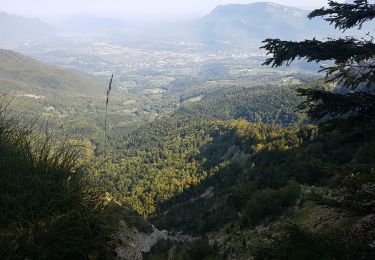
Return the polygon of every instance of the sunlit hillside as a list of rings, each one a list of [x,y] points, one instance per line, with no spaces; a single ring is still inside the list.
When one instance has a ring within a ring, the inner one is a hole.
[[[345,1],[301,0],[267,2],[222,0],[202,1],[197,0],[117,1],[82,0],[48,1],[2,0],[0,16],[0,259],[89,259],[160,260],[246,260],[250,259],[375,260],[375,51],[374,34],[375,2],[366,0]]]

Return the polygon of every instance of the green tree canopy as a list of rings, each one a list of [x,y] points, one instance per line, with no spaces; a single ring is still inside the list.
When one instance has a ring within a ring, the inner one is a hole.
[[[311,40],[306,40],[301,42],[285,41],[278,39],[267,39],[264,41],[265,45],[261,47],[267,50],[272,56],[265,61],[264,65],[271,65],[274,67],[291,64],[295,59],[305,59],[309,62],[313,62],[330,61],[332,65],[322,68],[322,71],[326,72],[326,78],[327,82],[334,82],[334,89],[322,88],[299,89],[299,94],[306,97],[306,101],[299,106],[300,110],[305,110],[310,117],[314,120],[346,118],[361,120],[371,118],[375,115],[375,47],[374,38],[368,33],[360,39],[351,36],[335,39],[319,40],[315,38]],[[364,23],[370,21],[375,18],[375,4],[371,4],[366,0],[356,0],[352,3],[340,3],[330,0],[327,8],[322,8],[312,11],[308,16],[309,19],[320,17],[329,22],[337,29],[344,31],[348,29],[355,28],[361,30]]]

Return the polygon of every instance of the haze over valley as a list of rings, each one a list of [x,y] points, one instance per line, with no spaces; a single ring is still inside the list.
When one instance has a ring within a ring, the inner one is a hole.
[[[259,49],[263,38],[275,36],[281,36],[287,31],[294,39],[303,38],[306,33],[303,26],[307,12],[301,9],[270,3],[257,3],[245,5],[232,5],[220,6],[201,18],[180,22],[164,22],[135,25],[113,18],[96,18],[89,16],[77,16],[70,19],[59,28],[34,19],[2,14],[3,19],[8,23],[1,23],[0,27],[16,33],[3,35],[0,47],[27,55],[41,62],[69,69],[73,69],[92,75],[104,89],[108,79],[113,72],[115,78],[113,90],[118,93],[113,99],[123,105],[115,113],[136,118],[140,115],[148,114],[147,118],[173,113],[183,102],[185,96],[198,99],[205,99],[211,92],[224,91],[229,87],[244,88],[263,87],[265,83],[274,85],[278,82],[285,82],[291,78],[294,85],[317,74],[319,66],[300,61],[290,67],[274,70],[261,66],[265,59],[265,51]],[[91,85],[81,82],[87,87],[74,90],[59,82],[57,95],[79,93],[83,96],[91,96],[95,93],[104,98],[104,92],[90,91]],[[30,85],[27,89],[11,88],[20,95],[40,95],[40,87],[33,89]],[[20,30],[24,24],[30,24],[33,30],[46,33],[29,35]],[[317,32],[322,22],[311,22],[312,32]],[[264,17],[277,12],[277,16],[265,23]],[[40,70],[45,74],[50,70],[45,68]],[[4,66],[11,61],[3,59]]]
[[[375,3],[366,0],[346,1],[318,1],[276,0],[271,2],[216,0],[204,1],[107,1],[89,0],[58,2],[48,1],[4,0],[0,8],[0,181],[0,235],[0,259],[174,259],[179,260],[224,259],[373,259],[375,238],[374,137],[374,59]]]

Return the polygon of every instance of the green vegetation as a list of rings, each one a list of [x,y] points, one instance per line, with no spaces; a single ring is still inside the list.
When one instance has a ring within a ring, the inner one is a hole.
[[[291,206],[299,196],[298,188],[292,180],[297,181],[302,184],[324,186],[331,180],[333,185],[341,184],[335,175],[339,171],[342,179],[351,177],[345,175],[360,169],[364,175],[360,182],[365,183],[372,178],[371,169],[375,161],[368,154],[374,154],[372,147],[373,136],[365,135],[362,129],[352,129],[351,133],[344,136],[341,131],[325,135],[317,134],[315,127],[306,127],[301,129],[293,127],[287,129],[275,126],[257,125],[242,121],[234,121],[228,124],[223,124],[213,140],[205,147],[198,158],[204,158],[200,163],[212,170],[214,174],[202,182],[202,187],[196,187],[167,204],[163,207],[170,215],[163,218],[169,226],[183,227],[188,224],[184,231],[199,230],[199,227],[210,228],[207,223],[198,224],[193,221],[201,222],[203,218],[196,218],[198,213],[194,210],[202,211],[202,214],[210,214],[208,219],[237,217],[236,212],[240,211],[244,213],[242,217],[245,223],[252,224],[261,217],[265,215],[272,215],[272,210],[276,213],[282,212],[281,208]],[[209,187],[215,187],[215,194],[212,198],[189,201],[193,197],[198,198]],[[216,199],[220,205],[221,214],[216,214]],[[193,207],[190,216],[186,211],[188,207]],[[184,210],[184,214],[173,212],[176,210]],[[181,216],[181,222],[176,218],[174,214]],[[260,212],[258,217],[253,215],[256,211]],[[353,143],[352,135],[357,139]],[[219,227],[213,225],[212,230]],[[347,183],[341,179],[342,183]]]
[[[0,258],[112,258],[120,240],[137,241],[138,235],[146,241],[150,233],[156,231],[148,222],[173,234],[157,233],[176,239],[160,240],[147,252],[143,252],[145,259],[293,259],[374,259],[375,203],[375,123],[373,111],[373,75],[374,43],[349,38],[322,42],[315,40],[299,43],[268,39],[265,48],[274,56],[265,63],[279,66],[304,57],[311,61],[335,60],[327,69],[329,81],[338,80],[338,86],[309,81],[310,75],[290,75],[273,73],[268,69],[244,76],[234,72],[225,80],[227,66],[218,65],[214,68],[223,73],[210,81],[203,69],[201,77],[173,80],[176,86],[169,87],[163,82],[151,89],[140,79],[135,83],[144,85],[138,89],[125,88],[127,96],[120,92],[113,92],[107,118],[105,99],[86,96],[50,94],[43,98],[20,95],[14,97],[15,102],[27,100],[26,104],[12,104],[14,111],[1,110],[0,129],[1,212],[0,237],[1,247],[6,249]],[[351,28],[373,18],[374,6],[363,0],[356,0],[353,4],[329,2],[329,8],[316,10],[309,17],[324,16],[340,29]],[[29,110],[27,116],[41,115],[51,128],[33,131],[7,116],[16,114],[25,109]],[[6,61],[11,70],[3,69],[22,85],[40,72],[23,73]],[[116,219],[120,221],[122,235],[116,237]],[[365,73],[352,73],[359,66],[365,66]],[[50,139],[49,130],[59,137],[55,142]],[[298,105],[309,117],[294,111]],[[108,141],[108,152],[103,137],[104,130]],[[311,125],[309,119],[316,120],[321,125]],[[180,232],[191,235],[182,240]],[[299,96],[295,96],[295,87],[300,88]],[[93,167],[84,166],[88,160]],[[118,206],[124,207],[119,214]]]
[[[374,238],[375,222],[372,214],[375,203],[374,182],[375,151],[372,147],[374,142],[373,95],[373,70],[374,44],[370,41],[348,38],[323,42],[315,40],[298,43],[267,39],[265,48],[274,56],[265,63],[277,66],[305,57],[310,61],[334,60],[336,64],[326,69],[328,81],[338,81],[342,93],[330,91],[329,87],[304,89],[298,91],[308,99],[299,108],[306,110],[311,119],[329,121],[320,128],[288,128],[268,128],[269,136],[260,133],[268,126],[262,125],[260,129],[256,126],[239,121],[233,123],[235,135],[231,135],[230,127],[220,132],[224,137],[216,133],[208,147],[213,144],[210,160],[219,154],[221,160],[205,161],[201,163],[217,171],[195,186],[162,205],[153,220],[160,226],[197,234],[213,234],[213,240],[224,246],[217,254],[217,258],[254,256],[259,259],[371,259],[375,255],[372,245]],[[363,0],[357,0],[353,4],[329,2],[329,8],[314,11],[309,17],[328,16],[327,20],[344,30],[373,19],[374,6]],[[305,227],[295,224],[283,225],[287,222],[304,218],[298,210],[308,208],[311,203],[317,209],[320,204],[331,210],[315,221],[315,225]],[[336,223],[330,219],[329,214],[335,215]],[[212,249],[208,245],[206,253]],[[221,149],[227,152],[221,155]],[[203,150],[202,154],[206,155],[207,151]]]
[[[336,238],[326,235],[313,233],[307,230],[302,230],[299,226],[291,224],[286,226],[284,229],[285,234],[278,237],[271,237],[269,245],[266,243],[260,246],[256,249],[257,259],[306,259],[310,260],[319,259],[336,259],[343,246]]]
[[[300,123],[304,121],[304,117],[300,114],[296,113],[295,109],[302,100],[302,99],[296,96],[295,86],[284,86],[270,87],[244,88],[234,87],[209,93],[205,95],[202,99],[196,102],[187,102],[182,105],[176,113],[180,115],[188,115],[195,116],[204,115],[213,118],[222,120],[237,119],[242,118],[254,122],[259,122],[271,124],[280,124],[287,125]]]
[[[288,65],[296,59],[305,59],[310,62],[333,61],[333,65],[323,67],[322,71],[326,72],[326,78],[327,82],[333,82],[339,86],[333,89],[325,88],[317,88],[303,89],[299,90],[300,94],[306,97],[306,102],[302,103],[300,108],[307,111],[310,118],[317,120],[323,119],[327,120],[332,119],[350,118],[357,121],[366,120],[373,117],[375,71],[374,67],[375,45],[370,32],[359,40],[352,36],[344,38],[334,39],[329,39],[326,41],[320,41],[316,39],[301,42],[285,41],[278,39],[266,39],[262,48],[266,49],[273,57],[267,59],[264,65],[271,65],[277,67],[285,64]],[[375,4],[369,4],[367,0],[355,0],[353,4],[343,3],[338,3],[334,1],[329,1],[329,7],[318,9],[310,13],[308,17],[312,19],[316,17],[324,17],[324,19],[343,31],[353,28],[361,29],[363,24],[375,18],[374,12],[375,8]]]
[[[33,135],[30,127],[24,127],[14,119],[10,119],[6,116],[7,111],[3,106],[0,117],[0,156],[0,174],[1,178],[0,187],[1,192],[0,201],[0,243],[1,247],[0,258],[5,259],[11,259],[30,258],[35,259],[68,258],[80,259],[95,258],[108,258],[113,254],[110,242],[115,231],[114,224],[116,208],[104,199],[105,190],[98,187],[95,178],[79,159],[79,150],[67,144],[56,145],[49,136],[41,137]]]
[[[1,72],[0,79],[0,85],[3,90],[11,90],[13,94],[22,94],[45,95],[48,93],[64,93],[64,95],[75,96],[81,95],[84,96],[100,96],[105,94],[105,87],[94,78],[87,74],[70,69],[64,69],[40,62],[26,56],[10,51],[0,49],[0,68]]]

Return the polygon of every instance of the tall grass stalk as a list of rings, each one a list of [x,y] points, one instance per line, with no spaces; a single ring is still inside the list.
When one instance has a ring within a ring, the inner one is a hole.
[[[114,207],[104,200],[105,190],[99,187],[97,180],[86,165],[81,162],[79,157],[80,151],[68,143],[60,144],[49,135],[45,136],[38,135],[33,132],[30,126],[24,126],[14,117],[9,118],[9,111],[0,105],[0,259],[112,259],[112,235],[115,231]]]
[[[104,152],[105,158],[107,158],[107,149],[108,131],[108,112],[109,100],[110,94],[112,87],[113,77],[113,73],[112,75],[109,84],[109,86],[107,90],[106,102],[106,106],[105,123],[105,129]]]

